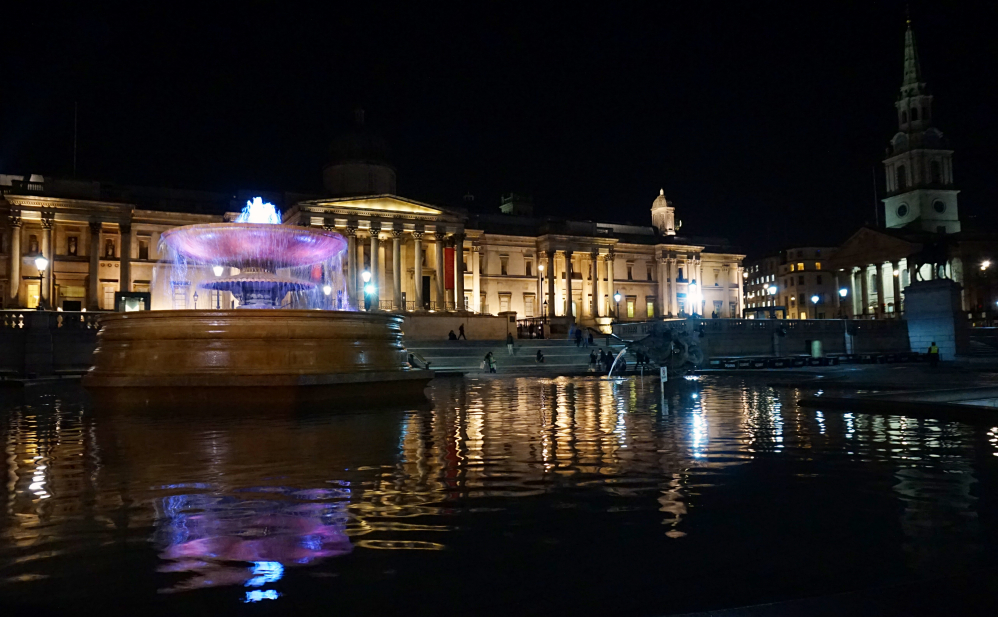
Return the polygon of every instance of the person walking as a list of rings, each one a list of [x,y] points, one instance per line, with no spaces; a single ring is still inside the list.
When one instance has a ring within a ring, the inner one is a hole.
[[[581,328],[575,328],[575,340],[577,348],[581,346],[583,338],[583,334]]]
[[[938,367],[939,359],[939,349],[934,340],[928,348],[928,357],[931,369]]]
[[[512,356],[514,352],[514,339],[511,333],[507,332],[506,343],[508,354]]]
[[[490,373],[496,373],[496,361],[492,351],[489,351],[484,358],[485,363],[488,368]]]
[[[589,331],[586,340],[585,347],[590,347],[594,345],[594,339],[592,331]]]
[[[464,325],[465,324],[461,324],[459,327],[459,333],[457,338],[467,340],[467,338],[465,334]]]
[[[588,372],[595,372],[596,368],[597,358],[595,350],[592,350],[589,356]]]
[[[536,357],[536,362],[540,363],[544,363],[545,359],[545,358],[540,348],[537,352]]]
[[[605,370],[606,358],[606,354],[602,348],[601,348],[599,352],[598,363],[597,368],[602,371]]]

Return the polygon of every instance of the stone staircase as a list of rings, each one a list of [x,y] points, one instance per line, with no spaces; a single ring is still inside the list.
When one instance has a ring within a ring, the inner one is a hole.
[[[615,355],[624,347],[615,341],[607,348],[605,337],[599,337],[591,348],[576,347],[575,341],[543,339],[515,339],[513,356],[509,355],[504,340],[494,341],[412,341],[405,343],[408,351],[429,362],[431,369],[440,373],[488,373],[479,367],[486,353],[492,351],[496,361],[498,373],[553,373],[562,374],[585,373],[588,367],[590,351],[609,350]],[[542,351],[546,361],[542,364],[536,362],[537,350]],[[632,365],[635,359],[629,355],[626,360]]]

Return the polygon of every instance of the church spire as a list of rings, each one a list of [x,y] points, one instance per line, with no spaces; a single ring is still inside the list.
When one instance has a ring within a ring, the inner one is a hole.
[[[925,84],[922,80],[921,69],[916,46],[914,34],[912,29],[910,16],[906,19],[907,25],[905,36],[904,63],[904,72],[901,93],[902,97],[909,97],[925,93]]]

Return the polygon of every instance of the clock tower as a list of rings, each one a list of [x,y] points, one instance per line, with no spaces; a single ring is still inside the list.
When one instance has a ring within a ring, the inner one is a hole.
[[[961,228],[957,207],[957,191],[953,184],[952,151],[948,146],[941,131],[933,126],[932,97],[923,81],[913,32],[908,19],[905,37],[903,83],[896,103],[898,131],[891,140],[884,163],[886,176],[887,196],[884,200],[886,227],[941,233],[958,233]]]

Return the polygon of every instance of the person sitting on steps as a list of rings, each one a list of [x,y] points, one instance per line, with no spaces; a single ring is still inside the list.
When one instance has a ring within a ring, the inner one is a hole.
[[[457,340],[457,336],[455,334],[453,330],[451,330],[448,335],[448,340],[454,341]]]
[[[540,348],[537,352],[536,357],[536,362],[540,363],[544,363],[545,359],[543,354]]]

